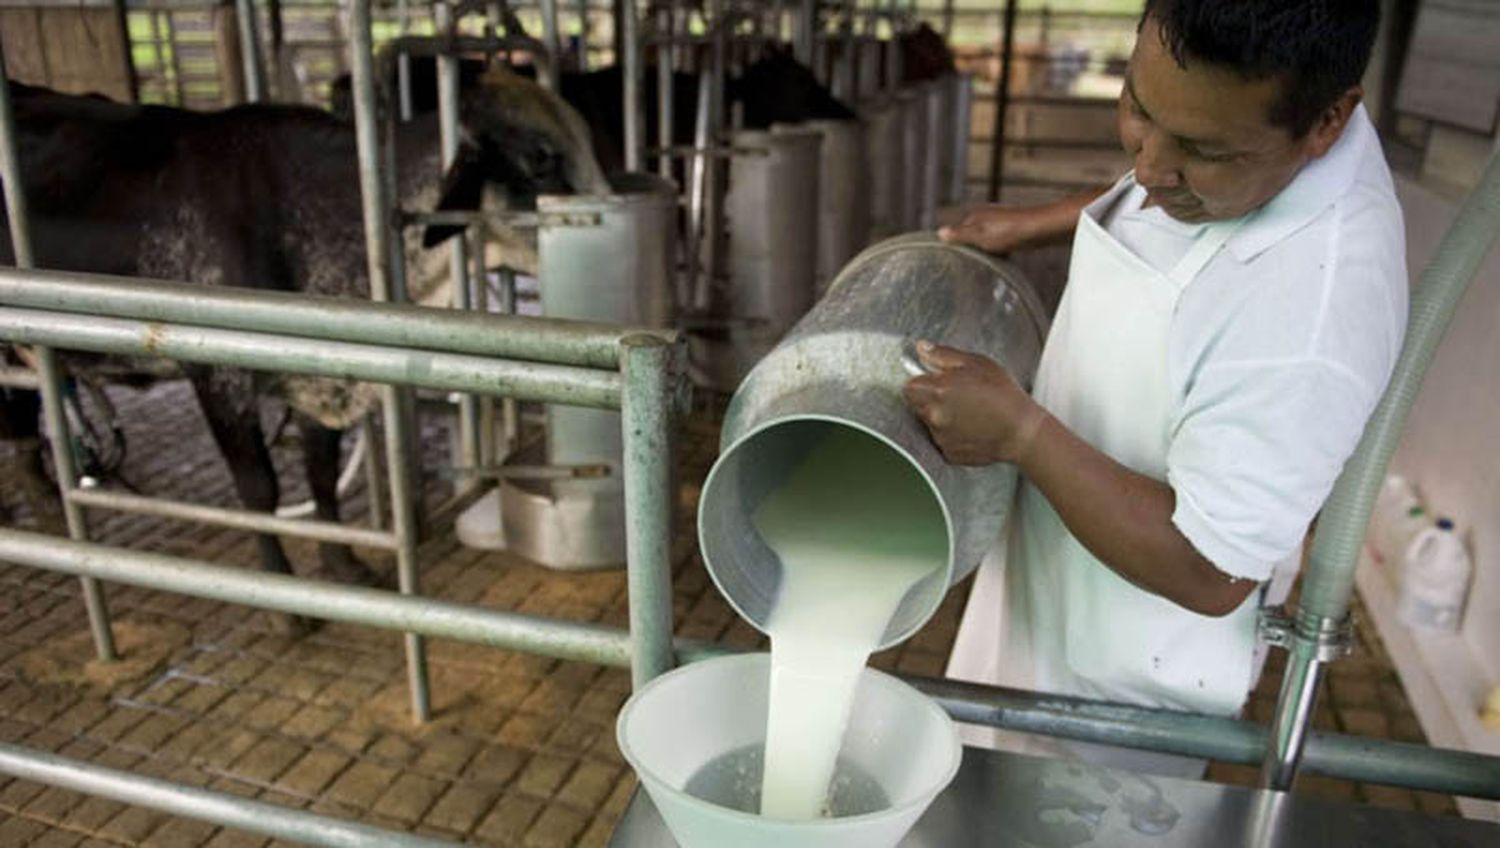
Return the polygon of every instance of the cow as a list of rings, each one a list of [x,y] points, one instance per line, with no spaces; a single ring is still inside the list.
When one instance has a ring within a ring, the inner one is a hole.
[[[22,178],[29,202],[37,267],[367,299],[369,292],[355,136],[352,126],[317,108],[283,105],[248,105],[207,113],[110,102],[100,97],[66,95],[12,83]],[[461,99],[463,139],[456,162],[443,171],[436,117],[427,115],[396,128],[397,201],[403,209],[471,209],[500,202],[525,208],[540,193],[605,193],[609,185],[591,153],[587,127],[566,104],[534,83],[500,69],[490,69]],[[280,492],[258,415],[258,398],[270,392],[286,398],[302,430],[307,475],[320,520],[338,521],[336,482],[340,432],[364,416],[377,398],[374,387],[350,381],[273,375],[241,369],[77,354],[67,358],[68,368],[104,378],[186,376],[229,468],[242,504],[255,511],[272,512]],[[437,226],[403,232],[402,245],[410,267],[446,263],[445,251],[431,250],[460,228]],[[345,545],[320,544],[319,561],[325,575],[367,584],[373,577]],[[412,273],[408,296],[417,304],[448,305],[447,275]],[[277,538],[258,536],[261,565],[274,573],[293,572]],[[8,237],[0,245],[0,262],[14,263]],[[283,617],[277,623],[295,631],[304,623]]]
[[[918,27],[900,34],[899,41],[902,59],[902,83],[913,84],[941,78],[958,72],[954,54],[942,35],[924,21]]]

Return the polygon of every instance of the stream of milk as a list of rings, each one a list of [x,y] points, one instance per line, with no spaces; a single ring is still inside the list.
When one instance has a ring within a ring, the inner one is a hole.
[[[773,648],[761,814],[789,821],[823,816],[834,768],[845,733],[859,677],[870,653],[877,647],[899,603],[914,584],[946,563],[948,544],[945,521],[935,495],[917,470],[895,451],[877,439],[850,428],[833,427],[752,516],[754,526],[782,561],[783,575],[779,596],[766,625]]]

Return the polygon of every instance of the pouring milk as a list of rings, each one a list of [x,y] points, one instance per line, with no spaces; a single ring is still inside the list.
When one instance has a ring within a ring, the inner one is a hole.
[[[833,427],[754,513],[753,524],[781,560],[783,571],[779,595],[766,627],[772,642],[772,666],[761,814],[780,819],[809,819],[822,815],[861,671],[908,590],[923,578],[946,564],[949,540],[943,513],[924,477],[902,456],[875,437],[850,428]]]

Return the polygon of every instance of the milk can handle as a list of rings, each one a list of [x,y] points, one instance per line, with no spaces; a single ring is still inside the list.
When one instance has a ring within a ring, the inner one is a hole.
[[[909,337],[902,341],[900,352],[900,361],[903,368],[910,376],[914,377],[926,375],[932,373],[921,361],[916,349],[917,340]]]

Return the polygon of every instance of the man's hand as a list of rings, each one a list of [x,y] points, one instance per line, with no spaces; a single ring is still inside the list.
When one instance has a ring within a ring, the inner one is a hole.
[[[918,358],[929,373],[907,381],[903,393],[920,419],[926,424],[936,444],[950,462],[962,465],[983,465],[998,462],[1019,462],[1046,417],[1046,411],[1018,386],[1001,365],[986,357],[924,342],[917,343]]]
[[[968,245],[993,254],[1002,254],[1032,246],[1038,240],[1039,210],[1032,208],[1012,208],[997,206],[984,206],[968,212],[958,225],[938,229],[938,237],[946,242]]]
[[[996,255],[1056,243],[1064,243],[1071,238],[1081,212],[1087,205],[1104,193],[1105,189],[1097,188],[1067,196],[1050,203],[1037,206],[1011,208],[994,205],[981,206],[968,212],[957,226],[940,228],[937,237],[946,242],[968,245]]]

